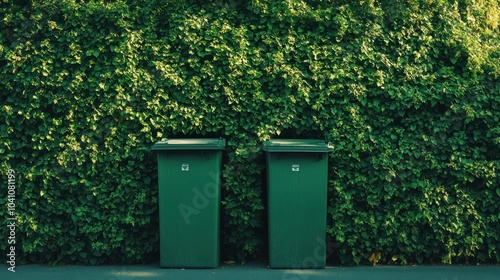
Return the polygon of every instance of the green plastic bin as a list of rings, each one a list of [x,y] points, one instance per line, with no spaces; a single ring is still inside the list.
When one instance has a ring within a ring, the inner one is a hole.
[[[217,267],[219,263],[219,250],[220,174],[222,151],[225,146],[225,139],[166,139],[154,144],[151,149],[157,152],[158,160],[159,212],[160,232],[160,266],[171,268],[210,268]]]
[[[325,244],[326,230],[328,166],[328,152],[334,149],[322,140],[308,139],[274,139],[264,143],[264,151],[266,151],[268,178],[268,206],[269,228],[269,267],[274,268],[324,268],[326,263],[326,248]]]

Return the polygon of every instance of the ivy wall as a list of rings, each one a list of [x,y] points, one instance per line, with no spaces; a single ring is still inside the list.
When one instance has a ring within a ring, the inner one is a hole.
[[[222,0],[200,1],[140,0],[79,1],[73,0],[21,1],[5,0],[0,3],[0,158],[2,185],[0,217],[10,217],[7,181],[9,168],[15,171],[16,252],[19,263],[77,263],[90,264],[151,262],[159,259],[156,159],[149,146],[164,137],[225,137],[228,142],[223,168],[222,222],[221,227],[223,260],[247,260],[267,257],[266,172],[261,142],[273,137],[306,138],[325,138],[336,147],[329,160],[328,231],[333,248],[329,260],[343,264],[394,263],[469,263],[500,262],[500,188],[498,174],[500,166],[500,10],[498,1],[437,0],[365,1],[333,0]],[[0,251],[8,251],[9,228],[0,227]]]

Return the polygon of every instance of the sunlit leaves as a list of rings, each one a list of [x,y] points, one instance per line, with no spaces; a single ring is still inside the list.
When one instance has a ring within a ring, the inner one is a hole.
[[[145,261],[157,251],[157,182],[154,156],[149,150],[151,143],[164,137],[222,136],[229,140],[223,170],[222,225],[223,257],[238,258],[265,257],[265,166],[260,144],[271,137],[324,137],[336,147],[330,156],[329,212],[328,233],[339,243],[338,256],[342,263],[480,262],[500,259],[498,204],[500,199],[497,179],[500,131],[498,6],[494,1],[346,1],[281,1],[261,0],[239,1],[66,1],[31,1],[26,6],[9,4],[0,8],[5,16],[0,23],[0,85],[1,93],[0,155],[2,167],[13,166],[20,175],[23,191],[18,210],[25,262],[77,262],[89,264]]]

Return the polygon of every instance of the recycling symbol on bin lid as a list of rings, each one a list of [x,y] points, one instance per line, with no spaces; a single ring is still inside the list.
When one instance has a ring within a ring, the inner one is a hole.
[[[189,171],[189,164],[181,164],[181,171]]]

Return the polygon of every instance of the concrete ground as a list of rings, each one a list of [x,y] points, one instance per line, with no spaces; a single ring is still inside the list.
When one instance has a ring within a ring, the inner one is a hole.
[[[50,267],[38,265],[24,265],[16,267],[14,272],[10,272],[5,265],[0,270],[0,279],[5,280],[21,279],[26,280],[50,280],[75,280],[80,279],[103,280],[137,280],[141,279],[150,280],[158,279],[177,280],[229,279],[240,280],[264,280],[268,279],[279,280],[318,280],[323,279],[333,280],[337,279],[348,280],[383,280],[399,279],[410,280],[414,279],[433,280],[500,280],[500,265],[472,266],[388,266],[336,267],[328,266],[324,269],[270,269],[264,264],[249,264],[245,265],[223,265],[215,269],[163,269],[156,265],[106,266],[68,266]]]

